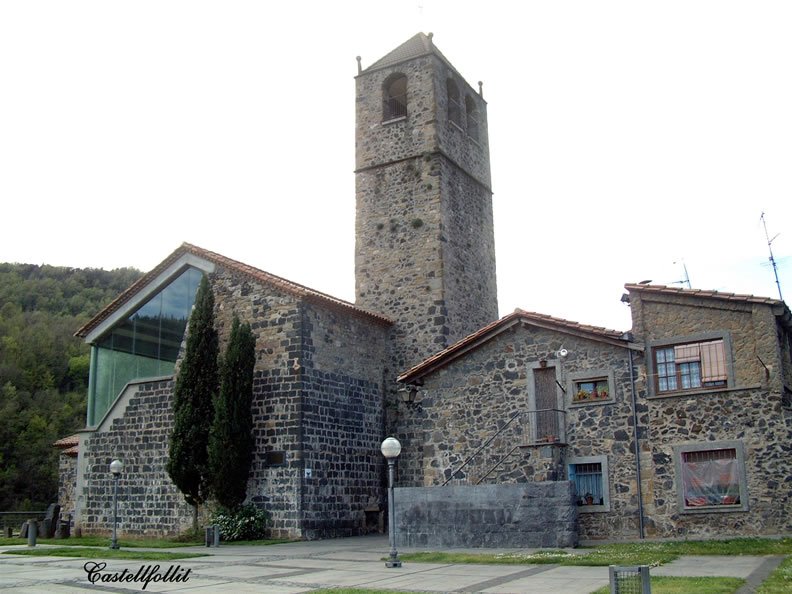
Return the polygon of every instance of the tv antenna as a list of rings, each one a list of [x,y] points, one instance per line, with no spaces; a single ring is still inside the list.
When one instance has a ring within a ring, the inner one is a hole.
[[[679,262],[675,261],[672,263],[675,265],[681,263],[683,267],[684,275],[684,279],[677,281],[675,281],[671,284],[686,284],[688,289],[692,288],[687,268],[683,258]]]
[[[779,295],[779,299],[783,300],[780,284],[777,271],[777,265],[772,250],[772,242],[781,234],[777,234],[770,238],[767,229],[765,217],[765,213],[762,211],[760,218],[764,227],[769,253],[769,261],[772,266]]]

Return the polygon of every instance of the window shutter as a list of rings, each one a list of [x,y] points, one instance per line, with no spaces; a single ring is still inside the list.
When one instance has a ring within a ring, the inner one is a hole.
[[[723,340],[715,341],[701,344],[701,356],[702,382],[727,381],[725,353]]]
[[[677,364],[692,362],[700,360],[700,344],[698,343],[693,344],[679,345],[674,347],[674,359]]]

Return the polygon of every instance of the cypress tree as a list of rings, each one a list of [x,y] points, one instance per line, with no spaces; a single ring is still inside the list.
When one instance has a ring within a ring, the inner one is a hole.
[[[211,483],[214,496],[221,505],[232,510],[241,506],[246,497],[248,476],[253,457],[254,441],[252,432],[253,420],[251,407],[253,395],[253,372],[255,364],[255,340],[249,324],[241,324],[235,315],[227,350],[220,369],[221,380],[219,393],[215,400],[214,416],[209,439],[209,459]]]
[[[167,465],[168,474],[183,494],[187,502],[194,507],[193,527],[197,529],[198,506],[207,500],[208,494],[208,459],[207,448],[213,413],[213,404],[218,384],[218,337],[214,325],[214,297],[208,281],[204,275],[199,286],[193,311],[190,317],[186,349],[174,390],[174,425],[170,438],[169,459]]]

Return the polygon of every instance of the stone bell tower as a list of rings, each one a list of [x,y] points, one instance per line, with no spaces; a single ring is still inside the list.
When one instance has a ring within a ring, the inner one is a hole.
[[[356,81],[356,305],[390,316],[396,322],[392,334],[393,372],[400,372],[498,318],[493,220],[486,105],[480,89],[472,88],[433,44],[431,35],[419,33],[365,69],[360,68]]]

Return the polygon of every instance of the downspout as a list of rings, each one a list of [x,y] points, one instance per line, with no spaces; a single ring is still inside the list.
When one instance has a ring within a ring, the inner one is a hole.
[[[639,539],[645,539],[644,520],[644,512],[642,494],[642,486],[639,439],[636,391],[632,350],[628,348],[629,360],[629,369],[631,384],[631,395],[633,419],[634,431],[634,450],[636,469],[639,522]]]

